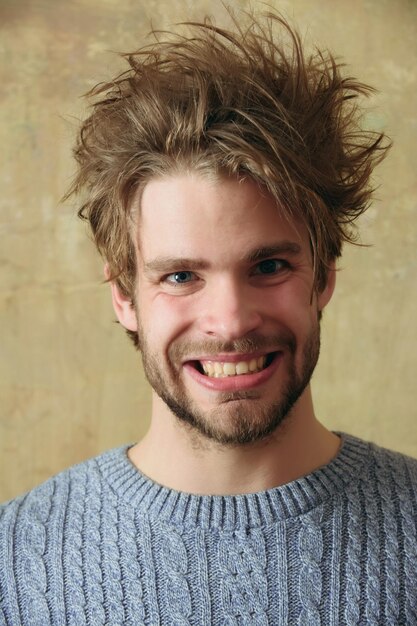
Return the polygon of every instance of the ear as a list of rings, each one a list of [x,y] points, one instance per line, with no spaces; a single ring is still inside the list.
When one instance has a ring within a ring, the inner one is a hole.
[[[131,299],[122,292],[114,279],[110,283],[113,307],[118,320],[125,329],[132,331],[137,332],[137,321],[135,309]],[[104,275],[108,281],[110,277],[110,272],[107,263],[104,268]]]
[[[322,291],[318,293],[317,303],[319,312],[323,310],[330,300],[333,294],[335,288],[336,278],[336,272],[335,261],[333,261],[328,269],[327,274],[327,281],[325,286]]]

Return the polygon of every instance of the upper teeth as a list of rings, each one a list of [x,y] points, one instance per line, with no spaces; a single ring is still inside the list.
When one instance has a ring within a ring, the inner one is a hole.
[[[254,358],[248,361],[241,361],[236,363],[232,362],[206,361],[200,361],[205,374],[210,377],[215,377],[219,378],[257,372],[264,368],[266,361],[266,356],[260,356],[262,357]]]

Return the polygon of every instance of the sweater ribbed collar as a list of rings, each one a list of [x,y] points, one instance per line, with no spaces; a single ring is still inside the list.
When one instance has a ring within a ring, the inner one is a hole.
[[[168,523],[184,527],[217,528],[227,529],[252,528],[263,526],[303,514],[322,504],[341,491],[357,477],[367,456],[369,444],[350,435],[340,434],[342,441],[338,455],[328,464],[307,475],[287,484],[256,493],[226,496],[197,495],[176,491],[160,485],[141,473],[131,462],[127,456],[128,446],[123,446],[106,452],[95,459],[103,478],[117,495],[141,514]]]

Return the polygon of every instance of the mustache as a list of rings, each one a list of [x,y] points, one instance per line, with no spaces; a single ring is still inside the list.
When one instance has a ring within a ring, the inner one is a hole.
[[[189,340],[172,344],[169,350],[169,358],[174,361],[183,360],[190,354],[203,354],[207,356],[214,356],[220,353],[249,353],[259,351],[274,352],[286,347],[293,354],[296,348],[296,343],[294,335],[288,331],[283,331],[269,336],[262,335],[255,333],[248,336],[229,341],[211,340],[190,341]]]

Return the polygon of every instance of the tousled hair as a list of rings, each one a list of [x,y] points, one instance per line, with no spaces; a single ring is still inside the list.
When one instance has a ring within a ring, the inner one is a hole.
[[[370,177],[374,167],[385,155],[389,142],[384,135],[363,128],[357,97],[370,95],[374,89],[342,74],[341,66],[328,51],[304,52],[300,36],[281,16],[269,14],[260,19],[249,18],[244,26],[235,18],[235,32],[218,28],[208,17],[203,23],[186,23],[181,26],[189,29],[189,35],[153,31],[153,42],[133,53],[121,55],[129,62],[129,69],[108,83],[98,85],[87,94],[93,101],[91,114],[82,124],[75,150],[78,172],[67,195],[82,192],[83,201],[78,216],[89,221],[97,247],[107,262],[111,280],[116,280],[121,291],[134,301],[135,277],[135,242],[131,232],[132,202],[150,179],[178,172],[191,171],[253,179],[275,198],[283,214],[300,219],[309,231],[314,261],[315,284],[318,290],[324,288],[329,263],[341,255],[343,242],[355,242],[354,222],[368,207],[372,191]]]

